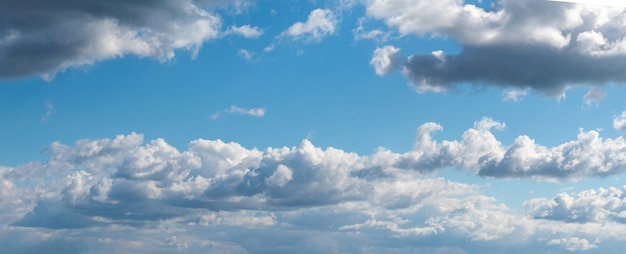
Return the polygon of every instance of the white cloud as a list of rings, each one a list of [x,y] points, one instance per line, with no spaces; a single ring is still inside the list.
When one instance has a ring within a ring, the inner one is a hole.
[[[242,25],[244,26],[231,26],[227,32],[227,33],[231,33],[235,34],[240,35],[246,38],[256,38],[260,37],[263,33],[264,31],[258,27],[254,26],[246,25]]]
[[[527,201],[524,205],[529,215],[538,218],[559,221],[577,222],[582,223],[593,222],[597,223],[616,222],[622,223],[626,222],[626,203],[623,199],[624,193],[624,188],[620,189],[612,187],[607,189],[603,188],[587,190],[579,193],[575,196],[571,196],[566,193],[561,193],[552,199],[539,198]]]
[[[485,117],[464,133],[461,140],[434,141],[430,133],[443,129],[438,123],[427,123],[419,127],[414,148],[407,153],[397,153],[382,148],[370,155],[361,155],[334,148],[318,148],[307,140],[295,147],[246,148],[238,143],[199,139],[192,141],[181,151],[160,138],[145,143],[141,134],[120,135],[112,139],[80,140],[71,146],[55,142],[46,150],[50,158],[44,163],[33,162],[17,167],[0,167],[0,204],[3,209],[0,218],[0,242],[19,253],[41,245],[58,246],[78,246],[80,250],[62,248],[61,252],[84,252],[93,248],[114,251],[116,247],[158,253],[174,247],[194,252],[218,251],[233,252],[292,252],[305,249],[312,253],[337,248],[353,253],[364,249],[384,251],[391,245],[400,253],[414,253],[416,249],[427,251],[459,251],[471,253],[485,252],[485,246],[496,252],[516,250],[520,253],[573,250],[622,248],[626,233],[626,220],[623,188],[589,190],[574,194],[560,194],[553,199],[539,198],[526,201],[523,213],[512,210],[494,198],[483,195],[480,190],[489,187],[466,184],[436,177],[430,172],[444,168],[453,167],[479,173],[499,166],[496,177],[547,177],[557,179],[617,174],[624,163],[619,159],[624,149],[615,147],[622,139],[601,141],[594,132],[581,132],[578,139],[552,148],[526,143],[529,138],[522,136],[507,148],[492,134],[491,129],[503,129],[505,125]],[[598,164],[597,151],[613,151],[617,157],[607,157]],[[283,239],[280,243],[269,245],[245,239],[269,239]],[[599,170],[598,165],[611,168],[607,171]]]
[[[613,126],[616,130],[621,131],[626,131],[626,111],[624,111],[620,114],[622,115],[615,116],[613,122]]]
[[[238,56],[239,56],[246,60],[247,61],[252,61],[254,54],[254,53],[249,51],[245,49],[240,49],[238,52]]]
[[[46,111],[45,115],[39,120],[42,122],[42,123],[47,121],[48,118],[53,115],[56,111],[56,110],[52,102],[50,101],[46,101],[45,105]]]
[[[270,185],[282,187],[286,184],[293,179],[293,174],[292,170],[288,167],[284,165],[281,164],[277,166],[277,167],[273,174],[267,178],[265,180],[268,185]]]
[[[549,241],[548,242],[549,245],[562,245],[569,251],[584,251],[596,248],[598,247],[595,244],[591,243],[586,239],[581,239],[576,237],[572,237],[570,238],[553,239]]]
[[[210,118],[214,120],[218,119],[221,113],[228,113],[235,114],[252,116],[257,117],[262,117],[266,114],[266,109],[264,108],[243,108],[233,105],[228,109],[224,109],[226,110],[219,111],[210,116]]]
[[[528,95],[529,92],[528,89],[508,89],[503,91],[503,101],[510,101],[517,102],[521,101],[524,97]]]
[[[305,22],[297,22],[291,26],[279,36],[296,40],[300,40],[317,42],[322,40],[325,37],[335,33],[339,22],[330,9],[314,9],[309,15]]]
[[[607,94],[605,88],[603,87],[591,87],[585,95],[584,94],[583,100],[586,105],[591,105],[595,103],[599,103],[605,99]]]
[[[381,48],[377,48],[374,52],[372,59],[370,60],[370,64],[374,67],[376,74],[380,75],[384,75],[392,71],[402,64],[402,58],[400,53],[400,49],[393,46],[388,45]]]

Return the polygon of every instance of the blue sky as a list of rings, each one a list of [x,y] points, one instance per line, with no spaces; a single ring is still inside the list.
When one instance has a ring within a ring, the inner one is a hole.
[[[27,2],[0,1],[0,63],[0,251],[10,253],[101,253],[141,251],[151,253],[294,253],[523,253],[618,253],[626,238],[626,193],[622,175],[626,167],[626,91],[624,87],[626,62],[625,8],[604,2],[600,5],[538,0],[460,1],[401,0],[283,1],[224,0],[85,3],[71,0],[54,2],[34,0]]]

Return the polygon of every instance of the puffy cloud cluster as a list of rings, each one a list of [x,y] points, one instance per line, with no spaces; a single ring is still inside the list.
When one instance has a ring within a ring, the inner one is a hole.
[[[455,251],[478,252],[488,243],[491,250],[504,252],[514,247],[523,253],[547,249],[590,250],[607,242],[620,242],[626,232],[623,217],[623,190],[603,189],[581,192],[576,198],[563,193],[552,200],[534,199],[524,203],[528,215],[519,215],[494,199],[480,194],[480,187],[433,177],[429,172],[446,167],[456,167],[480,173],[484,168],[499,167],[505,172],[510,168],[518,169],[530,164],[528,175],[561,177],[537,170],[541,156],[556,154],[572,157],[554,161],[552,166],[574,171],[580,176],[594,172],[568,166],[597,160],[579,147],[598,149],[613,143],[593,141],[595,132],[582,133],[578,140],[549,149],[519,142],[509,147],[503,147],[490,130],[503,128],[504,124],[485,118],[464,133],[462,140],[435,142],[429,134],[442,128],[436,122],[419,126],[414,150],[399,154],[382,148],[372,155],[364,156],[334,148],[321,149],[305,139],[299,146],[259,149],[248,149],[236,143],[200,139],[191,141],[185,151],[180,151],[159,138],[145,143],[142,135],[133,133],[109,139],[81,140],[70,146],[55,142],[46,151],[51,157],[44,163],[34,162],[15,167],[0,167],[0,203],[2,207],[0,239],[20,252],[53,246],[62,251],[82,252],[96,246],[101,250],[140,249],[150,252],[164,252],[168,250],[232,252],[292,252],[303,246],[311,246],[312,253],[333,248],[346,252],[365,252],[383,250],[393,243],[399,252],[436,251],[451,252],[449,242],[466,242]],[[283,241],[266,244],[248,239],[272,240],[263,235],[279,236]],[[555,168],[543,167],[548,173]],[[29,239],[15,242],[9,239]],[[368,242],[372,245],[351,244]]]
[[[561,221],[578,222],[582,223],[593,222],[603,223],[609,221],[613,221],[621,223],[626,223],[626,195],[623,188],[620,189],[611,187],[607,189],[602,188],[589,190],[578,193],[575,197],[563,192],[552,199],[539,198],[527,201],[524,205],[529,215],[537,218]]]
[[[411,1],[407,0],[374,0],[367,3],[367,16],[382,21],[401,35],[409,35],[451,38],[463,47],[459,54],[449,55],[438,52],[412,55],[405,60],[394,58],[398,61],[390,65],[402,70],[419,91],[444,91],[452,89],[462,83],[534,90],[549,96],[562,96],[568,87],[578,85],[600,86],[608,82],[625,83],[626,77],[621,70],[626,66],[626,33],[622,28],[625,14],[622,8],[554,2],[543,0],[506,0],[492,1],[491,9],[482,8],[461,0],[432,1],[428,0]]]
[[[50,1],[33,0],[29,1],[3,1],[0,13],[0,58],[0,78],[10,78],[28,75],[41,75],[51,79],[55,73],[70,67],[92,64],[97,61],[129,55],[166,60],[174,57],[176,49],[192,50],[196,55],[203,43],[219,37],[222,21],[218,16],[210,11],[214,8],[231,4],[236,7],[241,6],[244,1],[204,1],[186,0],[173,2],[169,1],[145,1],[128,3],[128,1]],[[258,37],[260,31],[254,26],[231,27],[232,31],[247,37]]]

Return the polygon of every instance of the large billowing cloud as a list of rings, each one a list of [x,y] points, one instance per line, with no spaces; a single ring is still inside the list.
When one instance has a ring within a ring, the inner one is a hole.
[[[45,150],[51,157],[44,163],[34,162],[15,167],[0,167],[0,204],[4,209],[0,219],[0,240],[4,249],[22,253],[37,252],[43,249],[66,252],[137,250],[156,253],[177,251],[231,253],[322,252],[333,249],[339,252],[385,252],[392,249],[402,253],[426,252],[465,253],[483,252],[485,248],[497,252],[515,249],[522,253],[543,250],[591,250],[618,247],[626,232],[623,217],[622,191],[615,189],[583,192],[576,198],[563,193],[553,200],[535,199],[526,202],[527,215],[520,215],[494,199],[481,194],[481,187],[433,177],[432,172],[442,168],[455,167],[484,175],[492,171],[496,177],[534,177],[559,179],[620,173],[623,163],[618,157],[597,157],[612,151],[617,155],[616,144],[623,144],[623,139],[601,141],[595,132],[581,132],[578,139],[553,148],[543,148],[521,137],[511,146],[505,148],[490,131],[504,128],[504,124],[485,118],[463,134],[462,140],[435,142],[429,133],[442,129],[437,123],[426,123],[418,128],[415,147],[411,152],[397,153],[382,148],[373,154],[365,156],[333,148],[321,149],[305,139],[299,146],[260,149],[248,149],[236,143],[200,139],[191,141],[185,151],[180,151],[161,139],[145,142],[140,134],[121,135],[111,139],[81,140],[70,146],[55,142]],[[597,168],[595,163],[601,159],[616,168]],[[590,202],[596,196],[602,197],[602,202]]]
[[[56,72],[71,67],[92,64],[96,61],[130,55],[166,60],[173,57],[176,49],[186,49],[197,53],[203,43],[219,36],[222,23],[221,19],[210,11],[218,5],[233,4],[239,7],[243,1],[202,1],[198,0],[166,1],[78,1],[71,0],[57,1],[30,0],[26,1],[12,0],[4,0],[0,12],[0,78],[9,78],[30,75],[42,75],[49,78]],[[240,33],[250,34],[250,32],[239,29]]]
[[[541,0],[504,0],[492,1],[492,7],[488,9],[469,4],[462,0],[433,1],[429,0],[374,0],[367,3],[367,16],[382,20],[401,35],[413,34],[422,37],[438,37],[449,38],[459,43],[463,49],[457,54],[449,54],[439,51],[428,54],[416,54],[391,65],[401,69],[419,91],[446,91],[465,83],[522,89],[530,88],[549,96],[561,96],[569,86],[583,85],[600,86],[610,82],[624,83],[626,76],[622,70],[626,67],[626,32],[623,28],[625,14],[623,8],[594,5],[581,5]]]

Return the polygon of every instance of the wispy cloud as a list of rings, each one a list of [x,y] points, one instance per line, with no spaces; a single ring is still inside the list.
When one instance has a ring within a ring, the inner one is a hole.
[[[253,39],[260,37],[264,32],[263,30],[258,27],[254,26],[246,25],[242,25],[244,26],[232,26],[225,32],[228,34],[234,34],[242,36],[246,38]]]
[[[48,118],[56,112],[56,110],[52,102],[50,101],[46,101],[45,106],[46,112],[45,114],[40,120],[42,123],[47,121]]]
[[[221,114],[226,113],[244,115],[258,117],[262,117],[266,114],[266,109],[264,108],[243,108],[233,105],[230,108],[219,111],[211,115],[210,117],[213,121],[219,118]]]

